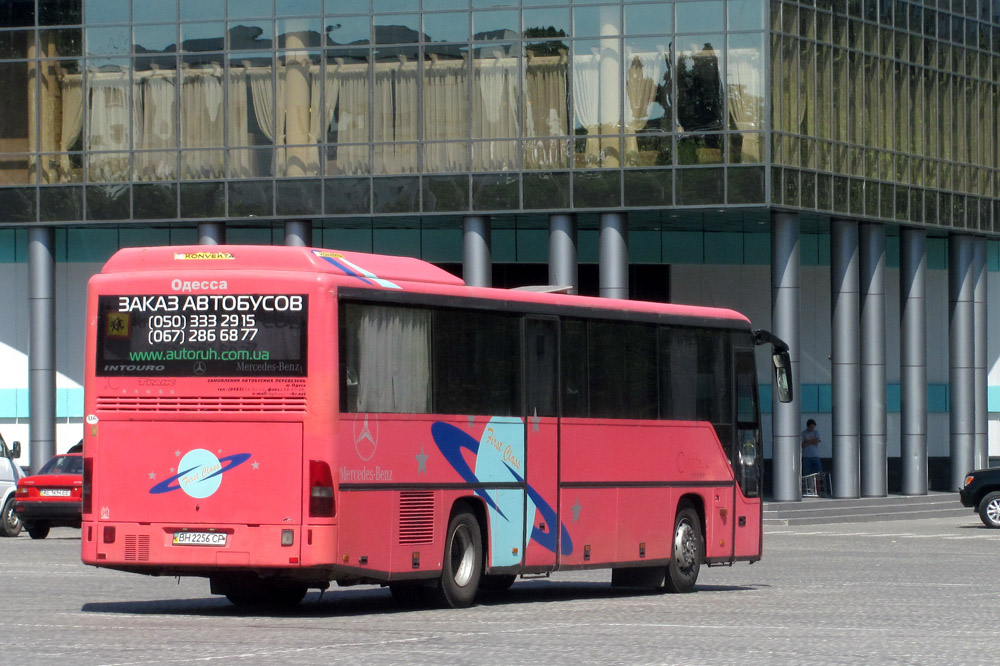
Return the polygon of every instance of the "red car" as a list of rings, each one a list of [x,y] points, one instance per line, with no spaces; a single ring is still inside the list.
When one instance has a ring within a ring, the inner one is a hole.
[[[32,539],[44,539],[53,526],[81,527],[83,458],[79,452],[53,456],[35,475],[24,477],[18,481],[14,510]]]

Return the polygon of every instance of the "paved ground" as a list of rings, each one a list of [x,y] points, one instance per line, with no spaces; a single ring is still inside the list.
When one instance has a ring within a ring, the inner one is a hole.
[[[543,664],[547,666],[593,664],[995,664],[1000,646],[1000,575],[1000,530],[986,530],[971,511],[967,517],[804,527],[767,527],[764,560],[758,564],[703,570],[698,591],[688,595],[630,594],[610,590],[608,571],[561,574],[550,580],[518,582],[510,591],[467,610],[399,610],[386,591],[366,586],[311,594],[296,612],[278,615],[245,615],[209,593],[206,581],[196,579],[157,579],[88,568],[78,562],[78,532],[59,528],[45,541],[0,538],[3,594],[0,598],[0,627],[6,639],[0,655],[3,664],[156,664],[189,662],[239,664]]]

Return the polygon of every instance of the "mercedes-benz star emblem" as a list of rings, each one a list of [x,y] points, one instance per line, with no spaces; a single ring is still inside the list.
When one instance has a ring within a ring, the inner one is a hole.
[[[206,367],[205,362],[199,361],[194,364],[194,373],[197,375],[203,375],[206,371]]]

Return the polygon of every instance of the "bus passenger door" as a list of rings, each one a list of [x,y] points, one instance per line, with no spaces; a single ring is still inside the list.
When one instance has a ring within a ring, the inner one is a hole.
[[[753,348],[740,348],[735,350],[736,393],[736,438],[732,444],[731,457],[737,487],[735,500],[734,541],[736,558],[758,557],[761,553],[762,511],[762,459],[759,403],[754,353]]]
[[[560,527],[558,500],[558,457],[559,435],[558,403],[558,321],[555,317],[526,317],[524,321],[524,352],[526,452],[526,543],[524,564],[527,569],[542,570],[552,569],[556,566]]]

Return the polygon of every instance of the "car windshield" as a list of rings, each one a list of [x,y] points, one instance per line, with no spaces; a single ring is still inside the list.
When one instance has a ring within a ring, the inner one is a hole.
[[[82,456],[56,456],[45,463],[38,473],[40,475],[67,474],[82,474],[83,470],[83,461]]]

